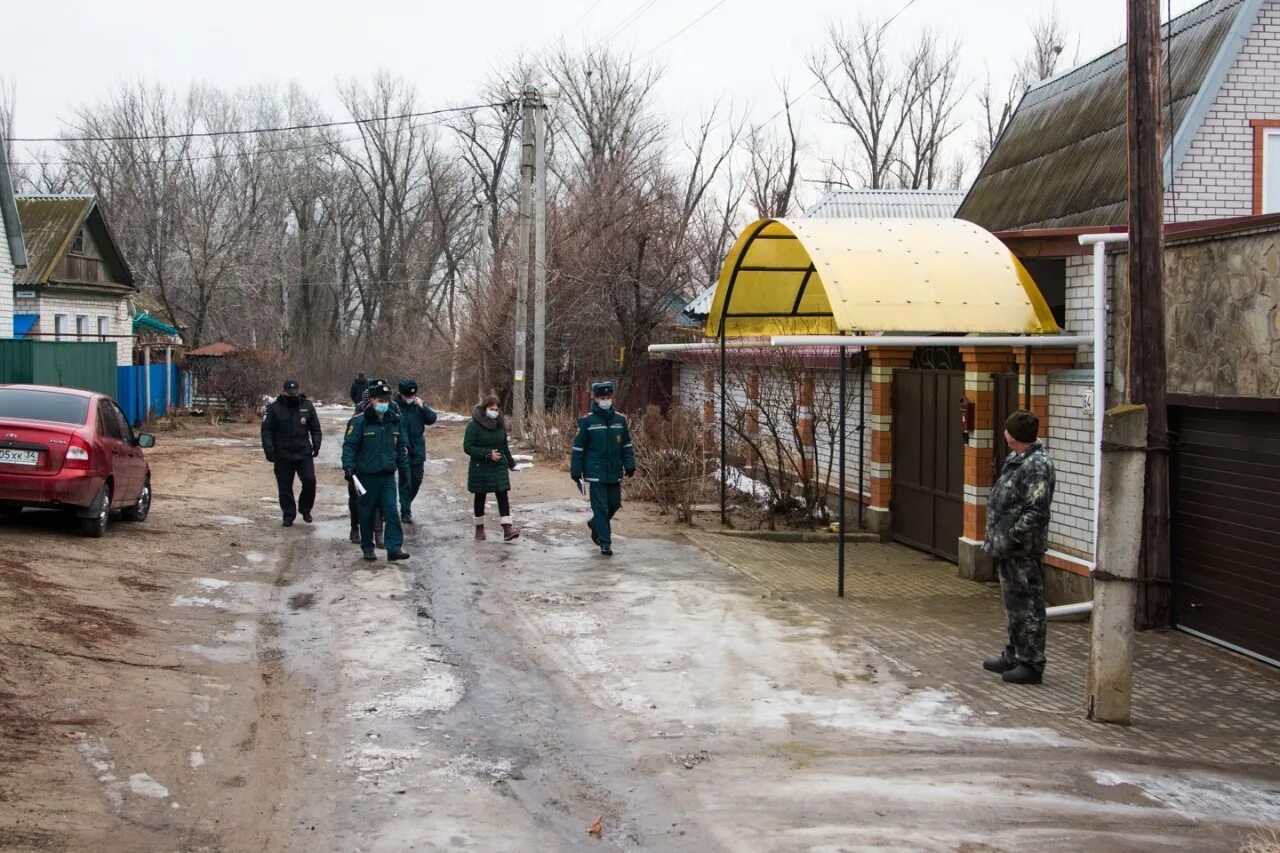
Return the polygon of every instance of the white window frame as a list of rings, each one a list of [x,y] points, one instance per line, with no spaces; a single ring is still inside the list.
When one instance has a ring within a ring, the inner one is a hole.
[[[69,337],[70,315],[58,313],[54,315],[54,339],[60,341],[65,340]]]
[[[97,329],[99,341],[106,342],[110,339],[111,333],[111,317],[104,315],[99,315],[97,318]]]
[[[89,315],[78,315],[75,316],[75,340],[82,341],[90,340],[92,337],[89,324]]]
[[[1260,154],[1262,158],[1261,181],[1262,185],[1261,214],[1274,213],[1280,212],[1280,198],[1271,197],[1275,194],[1268,191],[1269,184],[1268,173],[1270,169],[1280,170],[1280,158],[1275,162],[1270,162],[1267,156],[1270,142],[1274,139],[1280,139],[1280,128],[1264,128],[1262,136],[1262,144]]]

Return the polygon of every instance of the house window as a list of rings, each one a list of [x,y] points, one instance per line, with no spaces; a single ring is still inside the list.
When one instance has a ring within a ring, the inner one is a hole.
[[[84,229],[82,228],[77,231],[71,245],[70,252],[80,254],[84,253],[84,246],[85,242],[84,235]]]
[[[1253,214],[1280,213],[1280,120],[1270,119],[1258,119],[1251,122],[1254,131],[1253,160],[1254,165],[1253,186]]]
[[[87,315],[76,315],[76,339],[81,341],[88,340],[91,336],[89,318]]]
[[[69,315],[63,314],[56,314],[54,317],[54,334],[55,340],[67,340],[69,333],[69,325],[70,319]]]
[[[98,316],[97,323],[99,340],[103,342],[108,341],[111,333],[111,329],[110,318],[106,316]]]

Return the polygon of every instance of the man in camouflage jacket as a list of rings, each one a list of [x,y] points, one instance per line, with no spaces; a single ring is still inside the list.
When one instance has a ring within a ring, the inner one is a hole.
[[[1005,426],[1005,437],[1011,451],[988,500],[983,550],[993,557],[1000,582],[1008,624],[1008,644],[1000,657],[984,661],[984,670],[1002,673],[1003,681],[1020,684],[1040,684],[1045,663],[1046,623],[1042,558],[1047,548],[1047,532],[1055,483],[1054,465],[1037,437],[1039,422],[1035,414],[1019,410],[1008,417]]]

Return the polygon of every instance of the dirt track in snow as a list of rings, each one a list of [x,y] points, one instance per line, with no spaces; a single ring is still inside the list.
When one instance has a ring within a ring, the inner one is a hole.
[[[100,541],[83,540],[52,518],[26,518],[0,533],[0,849],[219,850],[832,850],[877,847],[917,850],[1236,849],[1267,800],[1265,790],[1237,794],[1257,807],[1244,813],[1148,796],[1131,783],[1147,770],[1137,758],[1097,752],[1044,731],[993,728],[941,691],[908,686],[885,661],[832,633],[830,626],[795,604],[766,595],[740,574],[687,545],[639,506],[624,507],[614,559],[602,560],[585,539],[586,506],[562,472],[540,464],[514,475],[515,514],[525,533],[517,543],[473,543],[457,422],[429,431],[430,463],[404,565],[364,563],[346,539],[345,493],[335,465],[341,414],[329,412],[316,525],[280,529],[272,479],[251,426],[165,434],[151,455],[158,496],[149,522],[116,526]],[[586,832],[600,818],[600,838]]]

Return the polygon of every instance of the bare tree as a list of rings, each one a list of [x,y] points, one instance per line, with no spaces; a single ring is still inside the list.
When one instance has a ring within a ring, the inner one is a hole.
[[[854,163],[830,162],[845,180],[876,189],[888,187],[894,181],[901,140],[907,127],[916,96],[910,72],[899,68],[890,55],[884,35],[885,25],[861,19],[852,33],[833,23],[828,29],[825,47],[809,58],[808,67],[818,80],[828,109],[828,118],[833,124],[851,129],[858,141],[859,155]]]
[[[902,187],[913,189],[934,189],[944,182],[943,174],[946,168],[944,146],[959,127],[956,110],[961,100],[959,77],[959,41],[944,46],[935,34],[925,30],[909,60],[909,106],[899,165],[899,181]]]
[[[780,132],[774,130],[771,122],[753,126],[748,130],[743,145],[747,159],[747,192],[756,217],[785,217],[791,213],[796,203],[797,188],[802,150],[792,109],[793,104],[785,84],[781,90],[783,101],[784,130]]]
[[[1013,76],[1006,86],[997,90],[988,71],[983,88],[978,92],[977,96],[983,119],[983,125],[976,145],[980,162],[985,162],[1008,123],[1020,100],[1033,85],[1054,75],[1070,35],[1055,3],[1030,26],[1031,44],[1024,55],[1017,60]]]

